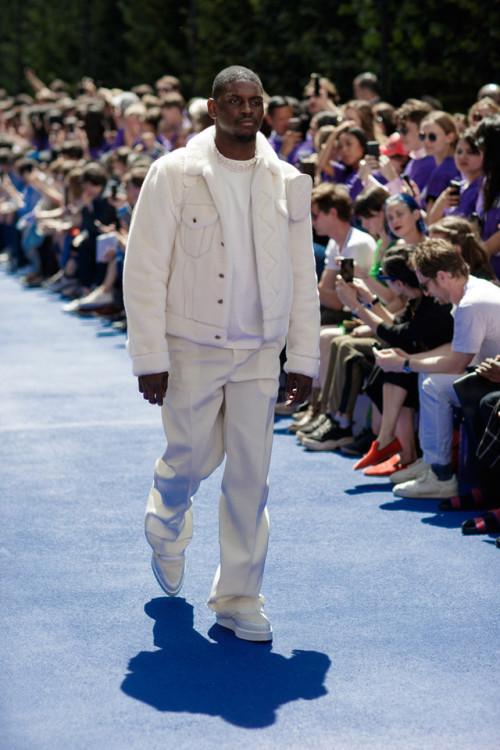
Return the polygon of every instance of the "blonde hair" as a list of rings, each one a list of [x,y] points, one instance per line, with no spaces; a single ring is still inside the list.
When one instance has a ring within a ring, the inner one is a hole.
[[[421,123],[421,128],[427,123],[435,123],[440,126],[446,135],[453,133],[455,137],[452,144],[454,148],[459,137],[459,131],[455,120],[452,115],[444,111],[434,110],[425,116]]]

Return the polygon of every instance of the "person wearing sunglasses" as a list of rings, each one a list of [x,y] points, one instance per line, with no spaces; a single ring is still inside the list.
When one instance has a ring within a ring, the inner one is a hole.
[[[416,99],[407,99],[395,113],[397,125],[403,147],[410,157],[403,171],[403,175],[416,184],[420,191],[424,190],[436,165],[433,156],[427,155],[419,136],[421,123],[424,118],[431,110],[430,104]],[[401,178],[397,187],[392,192],[401,192]]]
[[[444,239],[428,239],[415,248],[411,261],[424,295],[431,296],[440,304],[454,304],[454,330],[452,343],[413,355],[401,349],[390,349],[374,352],[377,362],[385,372],[419,372],[420,427],[419,433],[423,457],[401,472],[393,491],[398,497],[435,498],[449,498],[458,495],[458,481],[452,470],[453,410],[459,403],[453,384],[468,368],[497,355],[500,350],[500,289],[490,282],[471,275],[467,264],[459,249]]]
[[[470,126],[476,126],[483,119],[487,116],[500,113],[500,105],[490,97],[484,97],[473,103],[467,114],[467,121]]]
[[[395,318],[389,320],[386,312],[382,318],[379,307],[364,307],[368,291],[358,282],[348,285],[340,279],[337,284],[337,292],[344,303],[387,345],[415,353],[438,347],[451,341],[453,333],[453,320],[451,314],[451,305],[440,305],[424,293],[414,272],[410,267],[410,261],[416,246],[404,245],[391,248],[385,253],[379,277],[395,294],[408,300],[405,307]],[[355,470],[372,468],[367,474],[383,476],[402,469],[416,461],[418,456],[415,438],[415,413],[418,409],[418,375],[404,371],[385,373],[379,368],[375,368],[369,377],[365,389],[382,416],[377,438],[372,443],[368,451],[354,466]]]
[[[421,205],[430,211],[437,198],[449,184],[451,180],[459,180],[461,176],[453,158],[456,144],[459,136],[457,125],[452,115],[444,111],[434,110],[427,115],[422,121],[419,136],[427,154],[434,157],[436,166],[429,179],[427,185],[421,193]]]

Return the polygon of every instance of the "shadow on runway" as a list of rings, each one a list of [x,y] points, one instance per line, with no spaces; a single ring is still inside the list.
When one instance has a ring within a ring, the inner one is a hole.
[[[277,709],[283,704],[299,699],[311,700],[327,695],[324,681],[331,662],[327,655],[319,652],[295,650],[290,658],[274,653],[270,643],[250,643],[236,638],[232,632],[215,624],[208,632],[209,640],[193,629],[193,607],[181,598],[170,599],[166,597],[153,599],[145,605],[145,613],[156,621],[153,629],[154,643],[158,650],[150,652],[141,652],[130,660],[127,674],[121,686],[124,693],[161,711],[199,713],[220,717],[237,726],[251,728],[267,727],[275,722]]]

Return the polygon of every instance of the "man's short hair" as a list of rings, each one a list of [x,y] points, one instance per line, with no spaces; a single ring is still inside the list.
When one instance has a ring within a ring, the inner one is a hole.
[[[349,222],[351,218],[353,204],[347,188],[342,185],[331,183],[322,183],[312,189],[311,203],[316,205],[321,212],[328,213],[331,208],[336,208],[338,218],[342,221]]]
[[[182,113],[186,105],[185,99],[178,91],[172,91],[167,93],[161,98],[160,103],[161,108],[170,108],[177,107]]]
[[[375,94],[378,94],[378,89],[379,87],[377,75],[370,71],[366,71],[361,73],[355,77],[353,83],[363,88],[367,89]]]
[[[408,120],[419,125],[425,116],[431,112],[432,108],[429,103],[416,99],[407,99],[395,112],[396,122],[401,123]]]
[[[263,87],[260,78],[252,71],[246,67],[234,65],[226,68],[219,72],[213,81],[212,92],[212,98],[217,99],[220,95],[227,85],[235,81],[250,81],[256,84],[263,92]]]
[[[292,101],[289,97],[276,95],[270,98],[267,104],[267,113],[271,116],[275,110],[285,107],[293,107]]]
[[[448,241],[440,238],[430,238],[422,241],[416,248],[410,259],[410,264],[413,269],[420,272],[424,276],[428,278],[434,279],[439,271],[444,271],[450,273],[452,277],[456,278],[461,277],[468,277],[469,273],[469,268],[459,249]]]
[[[381,212],[384,208],[386,200],[390,197],[390,193],[383,187],[379,186],[374,186],[363,190],[361,194],[358,195],[354,203],[354,211],[356,218],[370,218],[375,213]]]
[[[105,186],[108,180],[108,175],[104,167],[97,163],[90,162],[83,168],[82,177],[82,182],[88,181],[95,186]]]

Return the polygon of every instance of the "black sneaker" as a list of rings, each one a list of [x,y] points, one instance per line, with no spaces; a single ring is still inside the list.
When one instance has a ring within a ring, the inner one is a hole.
[[[332,451],[347,443],[351,442],[353,437],[352,427],[342,428],[338,422],[329,417],[312,433],[305,436],[302,440],[302,444],[307,450],[318,451]]]
[[[303,437],[312,433],[326,420],[330,419],[329,415],[321,413],[305,425],[299,429],[296,433],[296,437],[301,441]]]
[[[376,440],[376,436],[369,427],[365,427],[354,440],[342,446],[341,451],[344,455],[355,456],[362,456],[367,453],[372,443]]]

